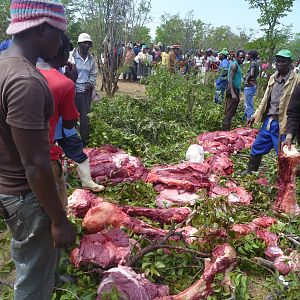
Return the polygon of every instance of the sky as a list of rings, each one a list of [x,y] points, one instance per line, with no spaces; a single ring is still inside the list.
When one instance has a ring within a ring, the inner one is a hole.
[[[257,23],[257,19],[259,16],[259,10],[249,9],[249,4],[244,0],[223,0],[225,1],[217,0],[212,1],[202,0],[151,0],[152,10],[152,21],[146,25],[151,29],[151,35],[153,39],[155,36],[155,28],[160,25],[160,16],[166,13],[173,15],[179,13],[182,18],[190,11],[193,11],[195,19],[200,19],[205,23],[211,23],[214,27],[225,25],[223,26],[229,25],[235,32],[237,27],[259,30],[259,26]],[[292,24],[294,33],[300,32],[300,0],[295,0],[292,12],[288,14],[288,16],[282,19],[282,23],[286,25]]]

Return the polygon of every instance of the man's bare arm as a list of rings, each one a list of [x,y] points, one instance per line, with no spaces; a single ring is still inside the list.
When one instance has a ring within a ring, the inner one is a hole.
[[[233,83],[233,79],[237,71],[237,66],[234,62],[234,64],[232,64],[230,68],[229,81],[228,83],[229,87],[232,97],[232,98],[236,98],[237,97],[234,90]]]
[[[11,130],[14,141],[19,153],[23,166],[25,170],[28,182],[33,192],[44,209],[52,221],[52,236],[56,247],[61,248],[65,248],[69,246],[74,242],[75,236],[73,228],[67,219],[66,215],[58,196],[49,159],[49,142],[44,130],[31,130],[21,129],[11,126]]]

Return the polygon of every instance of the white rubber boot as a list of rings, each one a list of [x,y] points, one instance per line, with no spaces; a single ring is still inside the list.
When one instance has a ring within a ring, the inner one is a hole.
[[[89,159],[87,159],[81,163],[77,163],[77,169],[79,177],[82,183],[82,188],[84,189],[88,189],[94,192],[100,192],[100,191],[104,190],[105,187],[103,185],[99,185],[93,181],[92,177],[91,176],[90,168]]]

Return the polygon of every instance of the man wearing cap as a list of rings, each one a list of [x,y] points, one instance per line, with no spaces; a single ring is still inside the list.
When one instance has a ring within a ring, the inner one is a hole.
[[[70,57],[70,61],[76,65],[78,76],[75,86],[76,91],[75,102],[77,109],[80,114],[80,133],[82,141],[86,146],[89,136],[89,121],[87,116],[90,112],[92,97],[92,92],[96,85],[97,71],[95,60],[89,51],[92,46],[92,40],[90,35],[86,33],[81,33],[78,38],[78,47],[72,52]]]
[[[54,275],[57,259],[57,248],[67,248],[75,241],[75,234],[59,199],[56,188],[50,163],[49,142],[49,120],[53,112],[53,98],[45,79],[35,67],[38,57],[46,59],[55,55],[59,48],[62,32],[66,30],[66,20],[63,6],[59,0],[30,1],[12,0],[10,9],[11,13],[11,22],[6,33],[14,36],[11,47],[0,55],[0,153],[0,210],[12,235],[11,254],[16,267],[16,280],[14,288],[14,300],[27,300],[50,299],[54,283]]]
[[[252,171],[257,171],[261,162],[263,154],[268,154],[273,147],[277,154],[281,141],[285,138],[287,121],[287,110],[291,97],[293,91],[298,82],[300,82],[300,78],[292,69],[292,53],[288,50],[282,50],[277,53],[275,64],[277,71],[271,76],[263,98],[258,108],[251,119],[248,123],[251,126],[253,122],[257,123],[263,120],[263,125],[252,147],[247,170],[246,173],[252,173]]]
[[[227,77],[229,65],[229,62],[227,58],[228,54],[229,54],[227,50],[223,49],[219,54],[220,63],[219,68],[219,75],[216,80],[216,91],[214,99],[216,103],[222,103],[224,99],[224,95],[228,84]]]
[[[244,87],[244,91],[245,101],[244,100],[245,115],[247,119],[247,123],[249,121],[254,113],[254,107],[253,100],[256,93],[256,88],[257,84],[256,80],[259,74],[258,53],[256,50],[250,50],[248,54],[248,60],[250,64],[249,68],[245,77]]]

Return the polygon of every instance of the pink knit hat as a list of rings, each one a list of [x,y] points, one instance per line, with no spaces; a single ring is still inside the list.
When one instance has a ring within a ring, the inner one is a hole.
[[[11,22],[6,32],[6,33],[10,35],[14,35],[19,33],[25,30],[38,26],[45,22],[58,29],[66,32],[67,25],[66,16],[65,18],[64,8],[60,0],[39,0],[41,1],[33,0],[12,0],[10,8],[11,18]]]

